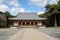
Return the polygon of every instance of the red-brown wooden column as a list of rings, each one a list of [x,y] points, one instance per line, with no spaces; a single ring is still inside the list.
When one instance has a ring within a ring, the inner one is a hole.
[[[31,21],[30,24],[31,26]]]
[[[22,23],[21,21],[21,25],[22,27]]]
[[[26,21],[25,24],[26,26]]]
[[[33,22],[34,27],[35,26],[35,22]]]

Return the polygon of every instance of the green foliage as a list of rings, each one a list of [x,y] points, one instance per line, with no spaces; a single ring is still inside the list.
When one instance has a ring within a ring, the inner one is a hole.
[[[46,5],[45,9],[46,7],[46,12],[45,13],[40,15],[40,16],[45,17],[47,17],[55,13],[58,13],[57,6],[58,5],[54,4],[52,5]]]
[[[4,13],[0,11],[0,14]]]
[[[51,5],[47,5],[46,8],[46,13],[48,13],[48,16],[53,15],[51,14],[59,13],[58,10],[58,6],[55,4]]]
[[[1,12],[0,10],[0,27],[3,27],[1,28],[5,27],[9,27],[9,19],[7,18],[15,17],[11,15],[8,11],[4,12]]]
[[[47,23],[50,27],[53,23],[53,25],[57,24],[58,25],[60,25],[60,1],[56,4],[48,5],[50,4],[46,5],[46,8],[45,6],[46,10],[44,14],[38,15],[41,17],[47,17]],[[55,23],[56,24],[54,24],[54,23]]]
[[[59,0],[58,4],[49,5],[49,4],[45,6],[46,10],[44,14],[39,15],[39,16],[46,17],[53,15],[51,14],[56,14],[60,13],[60,2]]]
[[[15,16],[13,16],[7,11],[3,13],[9,18],[13,17]]]
[[[39,16],[39,17],[46,18],[47,16],[45,13],[40,15]]]

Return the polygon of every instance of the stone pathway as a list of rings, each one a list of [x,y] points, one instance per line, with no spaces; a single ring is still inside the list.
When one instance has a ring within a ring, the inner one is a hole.
[[[38,30],[27,28],[23,29],[22,30],[11,37],[6,40],[58,40],[48,35],[38,31]]]

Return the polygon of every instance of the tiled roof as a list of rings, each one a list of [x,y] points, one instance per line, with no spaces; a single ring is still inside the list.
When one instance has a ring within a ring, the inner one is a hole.
[[[45,20],[47,18],[41,18],[36,14],[38,13],[18,13],[17,17],[15,18],[10,18],[8,19],[15,20]]]

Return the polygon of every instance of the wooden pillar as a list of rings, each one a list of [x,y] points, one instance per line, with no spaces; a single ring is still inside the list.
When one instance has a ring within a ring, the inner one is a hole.
[[[22,27],[22,23],[21,21],[21,25]]]
[[[35,27],[35,22],[33,24]]]
[[[25,24],[26,26],[26,21]]]
[[[31,21],[30,24],[31,26]]]

